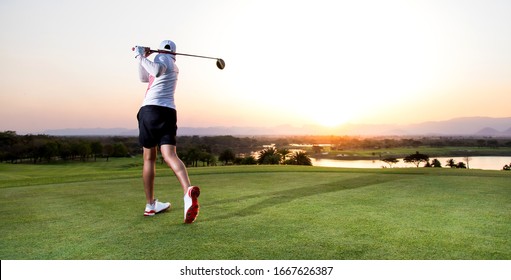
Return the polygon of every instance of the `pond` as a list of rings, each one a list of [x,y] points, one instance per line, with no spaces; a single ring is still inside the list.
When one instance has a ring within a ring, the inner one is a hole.
[[[388,167],[390,165],[380,160],[346,160],[324,159],[319,159],[311,158],[313,166],[332,167],[359,168],[377,168]],[[511,157],[487,156],[483,157],[469,157],[469,168],[472,169],[497,170],[502,170],[503,166],[511,164]],[[443,167],[447,168],[446,164],[449,159],[454,159],[455,163],[462,162],[467,163],[464,157],[439,157],[435,159],[439,160]],[[404,163],[402,157],[398,163],[392,165],[393,168],[398,168],[415,167],[415,165],[408,163]],[[430,158],[430,161],[434,159],[436,158]],[[419,166],[424,166],[424,163]]]

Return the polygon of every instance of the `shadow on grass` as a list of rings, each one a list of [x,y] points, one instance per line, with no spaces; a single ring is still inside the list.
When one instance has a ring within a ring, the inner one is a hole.
[[[228,212],[221,215],[205,218],[203,222],[221,220],[236,217],[244,217],[258,214],[264,209],[278,205],[285,204],[297,199],[305,198],[309,196],[325,194],[335,192],[360,188],[382,183],[398,180],[403,177],[393,175],[369,175],[353,178],[335,181],[324,184],[313,185],[297,188],[246,196],[211,202],[219,205],[227,203],[233,203],[249,199],[266,197],[264,200],[240,210]]]

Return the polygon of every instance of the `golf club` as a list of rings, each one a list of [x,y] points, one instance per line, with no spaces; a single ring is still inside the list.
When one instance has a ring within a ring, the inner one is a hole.
[[[216,65],[220,70],[224,69],[225,65],[224,59],[211,57],[196,55],[180,53],[177,53],[165,50],[153,50],[149,48],[146,48],[146,51],[149,55],[153,53],[164,53],[169,54],[186,56],[202,58],[211,59],[215,59],[216,61]],[[133,52],[135,49],[135,47],[133,47],[132,50]]]

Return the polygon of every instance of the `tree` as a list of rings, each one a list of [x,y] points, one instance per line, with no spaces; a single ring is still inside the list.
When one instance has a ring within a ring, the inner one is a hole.
[[[467,156],[468,157],[464,157],[464,159],[466,162],[466,168],[469,169],[470,169],[469,164],[469,163],[471,159],[471,158]]]
[[[59,155],[62,160],[68,160],[72,155],[71,147],[70,143],[66,141],[67,142],[59,142],[58,144],[59,148]]]
[[[286,160],[287,155],[291,154],[291,151],[289,149],[283,148],[282,149],[278,149],[277,151],[281,156],[281,161],[283,162],[287,161]]]
[[[19,156],[16,152],[13,151],[13,149],[19,141],[19,137],[17,136],[16,132],[12,131],[3,131],[5,132],[0,132],[0,162],[6,160],[10,160],[12,164]]]
[[[94,161],[96,161],[97,156],[102,154],[103,152],[103,146],[100,141],[96,141],[91,143],[91,151],[94,156]]]
[[[385,163],[389,164],[389,167],[392,168],[392,164],[395,164],[399,162],[399,160],[397,158],[393,157],[385,157],[387,158],[383,158],[382,161],[387,162]]]
[[[253,165],[257,164],[257,161],[254,156],[250,156],[243,158],[241,162],[242,165]]]
[[[229,162],[234,162],[234,161],[236,157],[233,151],[229,149],[226,149],[221,153],[219,157],[219,161],[223,161],[226,166]]]
[[[200,159],[200,153],[199,149],[198,149],[194,147],[188,149],[186,154],[185,161],[190,164],[191,164],[192,167],[196,167],[198,166],[198,162]]]
[[[104,157],[105,155],[107,159],[107,163],[109,161],[109,157],[113,156],[114,150],[113,145],[109,144],[106,144],[103,148]]]
[[[446,166],[449,166],[451,168],[456,168],[457,166],[454,160],[455,159],[449,159],[446,164]]]
[[[442,166],[439,160],[437,159],[433,159],[431,163],[432,167],[439,168],[443,167]]]
[[[202,163],[203,161],[203,165],[204,167],[204,163],[208,166],[216,161],[216,158],[211,154],[205,151],[201,151],[199,155],[199,159]]]
[[[312,164],[311,160],[305,152],[298,151],[298,152],[293,153],[290,160],[288,161],[292,164],[297,165],[303,165],[312,166]]]
[[[55,142],[48,142],[43,146],[42,147],[42,156],[49,162],[50,162],[52,158],[56,157],[59,155],[58,144]]]
[[[467,168],[464,162],[458,162],[457,166],[455,167],[461,169],[466,169]]]
[[[274,147],[270,147],[268,148],[263,150],[259,152],[259,156],[258,161],[259,164],[279,164],[281,160],[281,156]]]
[[[499,144],[497,140],[493,139],[489,140],[487,140],[487,146],[494,148],[498,148],[498,144]]]
[[[418,151],[414,154],[412,154],[407,156],[402,160],[407,163],[411,163],[415,164],[418,169],[420,163],[429,161],[429,156],[425,154],[420,154]]]
[[[511,163],[508,165],[504,165],[503,170],[507,171],[511,170]]]
[[[113,155],[111,156],[118,157],[126,157],[128,154],[128,150],[124,143],[120,142],[118,142],[113,144]],[[89,153],[90,155],[90,150]]]
[[[478,142],[477,143],[478,147],[482,147],[486,146],[486,140],[480,139],[476,141]]]
[[[81,141],[76,148],[77,148],[77,154],[81,159],[82,161],[86,161],[87,157],[91,154],[91,148],[89,143],[82,141]],[[115,146],[114,147],[115,149]]]

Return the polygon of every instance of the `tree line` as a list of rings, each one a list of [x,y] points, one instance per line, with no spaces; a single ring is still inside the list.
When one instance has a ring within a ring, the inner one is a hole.
[[[138,137],[122,137],[118,136],[106,137],[83,137],[36,135],[19,135],[13,131],[0,132],[0,162],[21,163],[35,163],[62,161],[95,161],[99,158],[107,160],[112,157],[128,157],[142,154],[142,147],[138,144]],[[235,164],[293,164],[312,165],[306,153],[290,154],[289,150],[283,149],[279,150],[267,149],[261,151],[257,159],[251,152],[260,150],[266,140],[247,137],[241,138],[230,136],[183,136],[178,138],[179,146],[178,155],[185,164],[192,167],[217,165],[219,162],[226,165]]]
[[[305,165],[312,166],[311,160],[307,153],[302,151],[297,151],[292,153],[288,148],[277,149],[276,147],[271,146],[257,152],[257,158],[252,154],[241,157],[237,157],[233,151],[229,149],[222,152],[219,157],[220,162],[221,160],[226,165],[230,163],[240,165],[253,165],[257,164],[272,165],[284,164],[285,165]]]
[[[424,167],[428,167],[441,168],[442,166],[441,162],[437,159],[433,159],[430,163],[430,158],[428,154],[423,154],[417,151],[416,153],[408,155],[402,159],[406,163],[414,164],[418,168],[421,163],[424,163]],[[446,162],[446,166],[453,168],[457,168],[466,169],[467,167],[464,162],[460,162],[456,163],[454,159],[450,159]],[[391,168],[393,163],[394,165],[400,161],[395,157],[386,157],[380,160],[387,163]],[[469,161],[469,157],[466,157],[467,164]]]
[[[111,157],[124,157],[138,153],[138,145],[135,140],[128,137],[111,137],[107,138],[99,137],[67,137],[43,135],[18,135],[13,131],[0,132],[0,162],[9,162],[13,163],[30,162],[34,163],[47,162],[58,160],[78,160],[82,161],[93,160],[97,160],[97,158],[104,158],[107,160]]]
[[[430,158],[428,154],[423,154],[417,151],[416,153],[409,155],[402,159],[405,163],[409,163],[413,164],[418,168],[421,163],[424,163],[424,167],[429,168],[427,167],[441,168],[442,166],[441,162],[437,159],[433,159],[430,163]],[[469,168],[470,157],[464,157],[465,162],[457,162],[452,158],[446,161],[445,166],[452,168],[465,169]],[[392,157],[386,157],[381,160],[387,163],[391,168],[393,164],[399,163],[399,159]],[[502,169],[507,171],[511,170],[511,163],[508,165],[504,165]]]
[[[412,147],[429,146],[433,147],[454,146],[467,147],[471,146],[495,148],[506,147],[511,147],[511,139],[478,138],[468,137],[418,137],[414,138],[404,137],[376,137],[368,138],[349,136],[326,136],[236,137],[227,135],[225,136],[178,136],[178,153],[180,157],[187,166],[205,166],[221,164],[291,164],[310,165],[310,159],[306,152],[290,152],[290,144],[331,144],[333,149],[337,150],[350,149],[381,149],[401,147]],[[101,137],[83,136],[79,137],[39,135],[19,135],[13,131],[0,132],[0,162],[9,162],[14,163],[27,162],[36,163],[63,160],[88,161],[100,158],[107,160],[111,157],[122,157],[140,155],[142,150],[137,137],[130,136],[124,137],[119,136]],[[438,166],[437,161],[426,162],[433,167]],[[463,163],[455,163],[456,167],[463,168]],[[269,143],[275,143],[269,147],[263,148]],[[391,165],[392,161],[384,161]],[[511,169],[511,164],[507,167]]]

